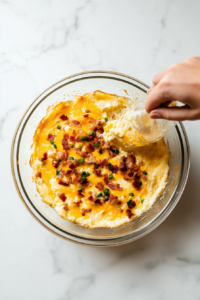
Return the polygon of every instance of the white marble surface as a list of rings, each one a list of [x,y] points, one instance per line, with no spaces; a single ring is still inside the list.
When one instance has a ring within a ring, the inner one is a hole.
[[[191,146],[191,171],[185,191],[178,205],[164,223],[147,236],[131,244],[114,248],[92,248],[76,245],[54,236],[33,219],[19,199],[13,183],[9,163],[10,147],[13,134],[21,115],[34,98],[50,85],[68,75],[86,70],[99,69],[111,70],[129,74],[151,85],[153,75],[172,63],[179,62],[192,55],[200,55],[200,20],[199,16],[200,1],[174,0],[72,0],[0,0],[0,129],[1,165],[0,180],[1,193],[0,230],[0,300],[35,300],[118,299],[167,299],[200,299],[200,141],[200,121],[185,123]]]

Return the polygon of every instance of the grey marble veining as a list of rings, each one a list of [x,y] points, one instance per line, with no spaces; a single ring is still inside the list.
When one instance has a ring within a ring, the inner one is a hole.
[[[0,0],[0,130],[1,166],[0,179],[1,195],[0,234],[1,238],[0,247],[0,299],[4,300],[21,299],[37,300],[122,299],[156,300],[181,299],[200,299],[200,150],[200,121],[185,123],[191,146],[191,170],[187,186],[179,203],[170,216],[155,230],[145,237],[131,244],[114,248],[91,248],[70,243],[54,236],[33,219],[21,202],[13,184],[9,163],[12,137],[18,122],[26,108],[42,91],[55,82],[73,73],[95,69],[113,70],[131,75],[151,85],[153,76],[169,65],[181,61],[189,56],[200,55],[199,15],[200,1],[176,0],[153,1],[141,0],[25,0]]]

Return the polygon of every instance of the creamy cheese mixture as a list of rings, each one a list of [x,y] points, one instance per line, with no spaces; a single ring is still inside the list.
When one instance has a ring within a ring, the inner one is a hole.
[[[122,115],[131,99],[97,91],[92,94],[86,94],[73,101],[61,102],[48,110],[46,115],[37,127],[33,140],[33,153],[30,160],[37,189],[45,203],[51,206],[63,218],[88,228],[105,227],[118,227],[136,218],[149,209],[155,201],[158,195],[162,193],[166,185],[169,169],[169,151],[163,140],[144,147],[136,148],[130,153],[124,151],[120,148],[109,144],[104,138],[104,130]]]

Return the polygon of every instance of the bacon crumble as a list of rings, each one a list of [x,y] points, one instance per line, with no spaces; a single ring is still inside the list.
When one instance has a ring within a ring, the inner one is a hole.
[[[43,155],[42,159],[41,157],[41,162],[45,161],[46,159],[47,161],[47,154],[46,151]]]
[[[127,167],[125,163],[124,162],[120,162],[119,167],[120,171],[124,172],[127,171]]]
[[[104,189],[104,186],[102,182],[98,182],[95,186],[97,189],[102,190]]]
[[[60,116],[60,120],[61,119],[64,121],[68,120],[68,117],[67,116],[63,114],[63,115]]]
[[[100,199],[97,199],[93,202],[96,204],[98,204],[102,206],[102,203]]]
[[[109,182],[107,184],[109,188],[110,186],[110,189],[115,190],[123,191],[121,190],[123,190],[121,186],[120,188],[120,184],[116,183],[116,184]]]
[[[67,170],[65,174],[65,176],[69,177],[70,176],[74,173],[73,172],[74,168],[73,170],[71,169],[69,170]]]
[[[111,194],[109,198],[109,202],[112,204],[117,202],[118,198],[117,196]]]
[[[100,166],[103,167],[107,165],[108,163],[108,159],[104,159],[100,162]]]
[[[62,140],[62,145],[64,150],[69,150],[70,148],[68,142],[69,135],[68,134],[64,134],[64,136]]]
[[[84,209],[82,210],[82,214],[84,217],[86,213],[91,212],[91,209]]]
[[[77,193],[79,197],[84,197],[82,190],[78,190]]]
[[[141,185],[138,184],[138,181],[134,181],[132,184],[135,189],[139,191],[140,189],[141,191]]]
[[[70,141],[74,143],[76,139],[75,138],[74,136],[71,136],[69,137]]]
[[[111,152],[109,152],[109,157],[112,158],[113,158],[117,156],[115,153]]]
[[[96,167],[95,169],[94,167],[93,172],[97,177],[101,177],[102,175],[101,170],[98,170]]]
[[[132,200],[129,205],[129,207],[128,205],[129,209],[131,209],[135,207],[136,206],[136,202],[133,200]]]
[[[63,152],[59,151],[57,151],[57,154],[59,158],[63,161],[67,160],[68,156],[69,155],[67,151]]]
[[[130,218],[134,215],[130,209],[128,209],[127,208],[126,213],[129,219],[132,219]]]
[[[65,170],[64,169],[60,169],[60,171],[58,177],[58,178],[62,179],[63,178],[65,174]]]
[[[119,167],[116,165],[112,165],[110,162],[108,165],[109,170],[110,170],[114,173],[116,173],[118,171]]]
[[[48,133],[47,140],[52,141],[53,141],[56,135],[52,135],[51,132],[49,135]]]
[[[78,207],[79,207],[81,203],[84,203],[82,202],[84,201],[80,200],[73,203]]]
[[[85,151],[90,153],[93,152],[94,152],[95,148],[91,143],[88,143],[85,147]]]
[[[108,174],[107,173],[103,175],[104,177],[104,179],[103,179],[106,185],[107,183],[108,185],[109,179],[108,178]]]
[[[53,161],[52,163],[53,167],[57,169],[60,163],[59,161]]]
[[[69,123],[70,126],[81,127],[81,123],[79,121],[75,120],[71,120]]]
[[[59,197],[64,203],[67,198],[64,193],[63,193],[59,195]]]
[[[42,176],[41,172],[38,171],[35,175],[36,177],[41,178],[41,174]]]
[[[60,179],[58,182],[59,185],[68,186],[69,186],[69,182],[64,181]]]

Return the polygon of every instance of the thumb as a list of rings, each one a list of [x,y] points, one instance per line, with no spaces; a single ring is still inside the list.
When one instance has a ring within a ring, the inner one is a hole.
[[[177,107],[161,108],[155,109],[150,112],[150,117],[153,119],[162,119],[178,121],[191,120],[195,120],[199,118],[199,114],[195,111],[197,110],[192,109],[187,106],[182,106],[184,107]]]

